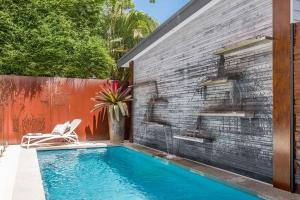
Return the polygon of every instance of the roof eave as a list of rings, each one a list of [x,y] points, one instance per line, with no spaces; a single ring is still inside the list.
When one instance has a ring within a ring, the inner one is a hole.
[[[121,67],[126,67],[131,60],[137,55],[145,50],[146,48],[159,39],[170,31],[176,27],[188,18],[206,5],[213,0],[192,0],[188,3],[173,15],[166,21],[162,24],[153,32],[146,38],[144,39],[140,42],[132,49],[126,54],[118,60],[118,66]]]

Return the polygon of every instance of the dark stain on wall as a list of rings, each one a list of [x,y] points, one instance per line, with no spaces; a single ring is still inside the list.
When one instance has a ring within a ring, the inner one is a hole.
[[[220,72],[220,57],[213,54],[219,49],[235,43],[259,36],[272,36],[272,0],[255,0],[251,1],[243,0],[225,0],[219,2],[209,10],[167,38],[143,55],[135,60],[135,84],[149,79],[156,81],[161,95],[168,99],[168,104],[156,104],[153,113],[154,122],[158,119],[163,119],[168,122],[168,126],[157,123],[145,123],[144,117],[149,107],[148,103],[154,92],[154,87],[148,84],[134,89],[134,95],[134,141],[138,143],[194,160],[199,161],[271,183],[273,170],[272,165],[273,154],[272,143],[272,111],[273,107],[272,82],[272,42],[263,44],[226,55],[223,71],[229,74],[239,74],[239,78],[236,82],[236,94],[232,95],[232,85],[223,84],[205,88],[199,87],[199,83],[217,76]],[[199,119],[199,113],[209,111],[241,111],[254,113],[249,117],[219,117],[203,116]],[[197,128],[210,135],[210,139],[202,142],[188,141],[173,138],[173,136],[181,136]],[[238,97],[234,102],[232,97]]]
[[[99,121],[97,113],[89,113],[93,106],[91,99],[100,89],[102,85],[107,83],[107,80],[85,79],[59,78],[45,77],[4,76],[0,76],[0,142],[5,143],[6,140],[11,144],[16,144],[20,143],[22,136],[30,132],[36,132],[47,133],[51,132],[54,126],[59,123],[63,123],[77,118],[82,119],[82,122],[76,131],[81,140],[90,140],[109,139],[108,134],[108,128],[107,119]]]
[[[26,134],[26,132],[37,133],[39,133],[45,131],[45,118],[43,117],[36,117],[32,115],[26,115],[22,120],[21,125],[21,129],[23,134]]]

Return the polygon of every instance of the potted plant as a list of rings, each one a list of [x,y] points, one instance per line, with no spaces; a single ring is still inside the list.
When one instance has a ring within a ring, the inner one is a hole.
[[[123,86],[119,86],[115,82],[113,85],[107,84],[103,87],[102,87],[100,92],[96,94],[96,95],[92,100],[96,102],[92,111],[100,110],[102,112],[102,116],[105,116],[106,113],[108,113],[109,130],[110,140],[113,143],[120,143],[124,141],[125,123],[125,117],[129,115],[127,103],[129,101],[131,101],[131,94],[130,96],[131,88],[129,87],[125,88],[125,90]]]

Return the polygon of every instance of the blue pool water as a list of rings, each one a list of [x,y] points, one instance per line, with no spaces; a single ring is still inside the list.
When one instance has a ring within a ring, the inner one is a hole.
[[[38,151],[38,157],[42,175],[43,182],[47,200],[256,200],[260,198],[245,192],[192,172],[184,168],[168,162],[125,147],[108,147],[110,148],[87,149],[44,151]]]

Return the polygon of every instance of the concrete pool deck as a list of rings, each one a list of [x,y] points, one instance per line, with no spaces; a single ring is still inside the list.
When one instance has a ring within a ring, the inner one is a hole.
[[[37,157],[37,150],[46,150],[82,148],[93,148],[106,147],[108,144],[101,142],[85,142],[78,144],[66,144],[58,146],[45,146],[37,148],[31,148],[27,149],[23,148],[18,145],[12,145],[8,147],[3,157],[0,157],[0,200],[45,200],[45,195]]]
[[[22,148],[20,152],[19,162],[18,169],[17,169],[15,182],[13,190],[13,194],[12,199],[15,200],[23,200],[27,199],[34,200],[45,200],[45,196],[43,186],[42,180],[39,167],[36,150],[34,149],[24,149]]]
[[[77,144],[73,144],[58,146],[51,146],[28,149],[21,148],[17,146],[14,147],[17,158],[13,160],[11,166],[18,165],[13,168],[10,168],[10,188],[5,188],[10,194],[5,197],[7,198],[2,198],[0,193],[0,199],[7,200],[13,199],[14,200],[45,200],[45,198],[40,171],[38,163],[36,149],[41,150],[69,149],[78,148],[94,148],[112,146],[108,141],[101,141],[99,142],[89,142]],[[248,191],[255,193],[265,199],[272,200],[300,200],[300,195],[287,192],[273,188],[272,185],[268,184],[246,177],[203,164],[179,157],[168,159],[169,161],[188,168],[196,172],[218,180],[230,185],[237,186]],[[140,145],[129,143],[124,143],[123,145],[154,156],[164,158],[166,157],[166,153]],[[1,171],[1,161],[0,163],[0,173]]]
[[[21,148],[18,146],[9,146],[4,153],[3,157],[0,157],[0,199],[3,200],[10,200],[12,199],[13,191],[14,186],[16,177],[16,173],[18,165],[20,152]]]

